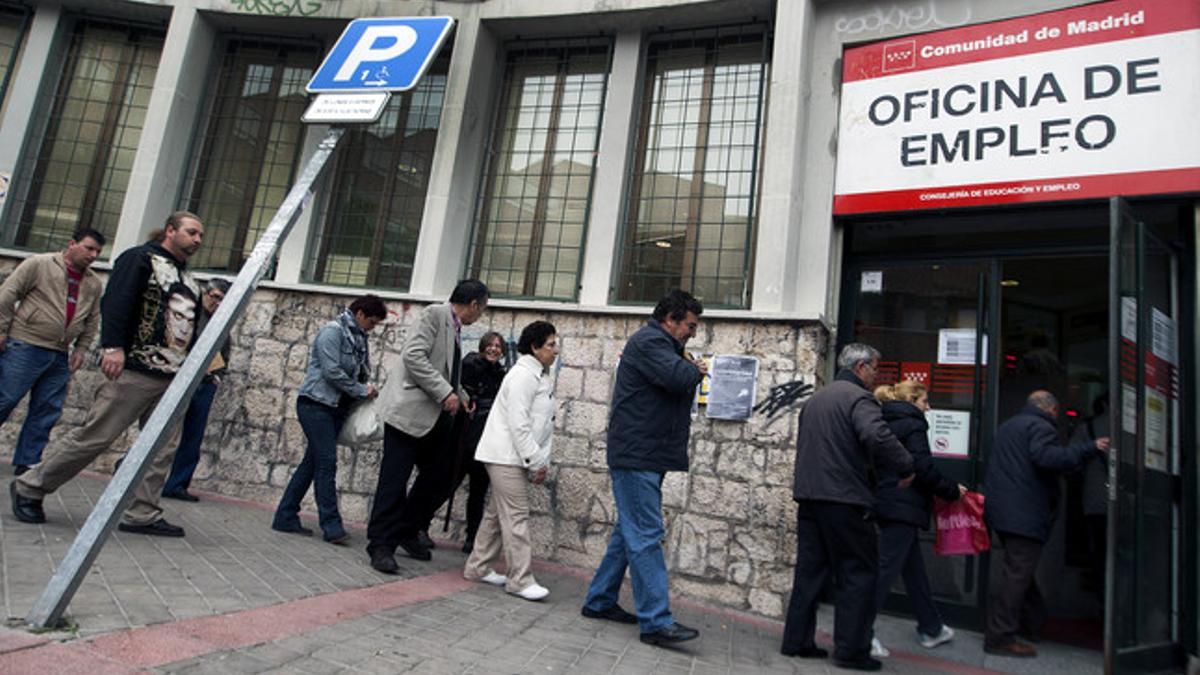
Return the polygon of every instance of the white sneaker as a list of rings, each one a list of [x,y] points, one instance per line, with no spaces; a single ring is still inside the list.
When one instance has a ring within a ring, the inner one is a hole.
[[[495,586],[504,586],[507,581],[507,577],[494,571],[489,571],[488,574],[479,579],[481,582]]]
[[[511,593],[524,599],[532,601],[538,601],[546,598],[549,594],[549,590],[535,582],[520,591]]]
[[[935,636],[928,635],[918,632],[919,643],[924,647],[928,649],[932,649],[953,639],[955,634],[953,630],[948,626],[943,625],[939,634]]]
[[[882,645],[878,638],[872,638],[871,645],[870,656],[876,658],[886,658],[890,657],[890,651]]]

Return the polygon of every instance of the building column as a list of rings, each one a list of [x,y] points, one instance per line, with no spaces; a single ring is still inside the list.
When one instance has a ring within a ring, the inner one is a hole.
[[[112,250],[115,256],[127,248],[140,244],[151,230],[162,226],[167,216],[178,208],[181,185],[186,177],[188,155],[197,120],[204,109],[204,95],[216,33],[191,4],[174,7],[147,109]]]
[[[419,298],[446,299],[463,273],[475,216],[478,184],[485,157],[487,139],[494,116],[493,91],[501,65],[497,56],[498,45],[494,37],[482,26],[476,6],[462,13],[456,30],[440,124],[414,263],[410,293]]]
[[[762,193],[758,216],[751,308],[757,313],[768,314],[785,313],[817,318],[825,314],[826,286],[828,282],[830,225],[828,221],[811,221],[803,218],[803,190],[809,165],[805,161],[805,136],[809,79],[806,60],[814,14],[811,0],[778,3],[769,87],[768,124],[760,169]]]
[[[643,76],[641,58],[642,35],[639,30],[619,32],[615,41],[598,152],[580,282],[579,302],[582,306],[607,306],[614,286],[615,261],[619,256],[620,241],[628,177],[629,148],[634,134],[638,100],[638,92]]]
[[[308,202],[286,239],[281,242],[274,276],[275,282],[291,284],[301,283],[303,274],[308,262],[307,256],[313,223],[317,221],[321,198],[314,196]],[[298,170],[302,170],[317,149],[331,127],[324,124],[306,124]],[[310,191],[316,195],[324,193],[326,197],[332,183],[330,179],[335,161],[332,155],[326,164],[320,177],[312,187]],[[347,139],[343,135],[343,142]]]
[[[47,77],[49,73],[55,73],[61,61],[61,55],[57,55],[55,41],[62,12],[58,5],[38,5],[28,27],[15,68],[10,77],[0,127],[0,179],[9,185],[0,204],[0,223],[9,223],[8,205],[16,201],[12,197],[19,181],[18,166],[27,141],[39,126],[39,116],[35,112],[43,82],[53,87],[53,77]],[[6,227],[1,242],[11,246],[16,227]]]

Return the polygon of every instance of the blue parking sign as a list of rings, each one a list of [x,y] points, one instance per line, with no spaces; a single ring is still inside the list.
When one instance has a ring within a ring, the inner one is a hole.
[[[350,22],[306,87],[309,93],[381,91],[395,92],[408,90],[415,85],[436,56],[454,24],[454,19],[449,17],[393,17],[356,19]]]

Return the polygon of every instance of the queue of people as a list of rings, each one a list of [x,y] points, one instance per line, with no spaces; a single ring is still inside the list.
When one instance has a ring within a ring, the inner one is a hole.
[[[299,517],[303,498],[312,487],[324,541],[342,546],[351,540],[339,513],[336,485],[338,436],[355,406],[372,404],[382,427],[383,451],[367,533],[369,566],[385,574],[398,574],[397,550],[418,561],[431,560],[434,546],[427,533],[434,515],[469,475],[464,578],[497,586],[524,600],[539,601],[551,594],[531,573],[530,490],[547,480],[552,459],[558,338],[555,326],[539,319],[524,327],[515,348],[520,357],[506,370],[504,336],[488,331],[464,359],[463,328],[481,320],[491,293],[480,280],[458,282],[447,301],[422,310],[381,390],[374,386],[368,336],[389,314],[380,297],[364,294],[320,328],[314,339],[295,406],[307,443],[277,507],[270,527],[280,532],[312,536]],[[9,487],[13,513],[21,523],[45,522],[43,500],[86,467],[135,421],[147,419],[230,286],[223,279],[197,284],[186,265],[203,240],[203,225],[197,215],[180,210],[144,244],[119,255],[104,291],[91,266],[106,243],[103,234],[86,228],[75,232],[63,252],[29,257],[0,286],[0,424],[27,393],[31,404],[13,458],[15,479]],[[881,354],[866,344],[849,344],[839,352],[837,377],[807,400],[799,414],[792,497],[796,502],[796,563],[781,652],[801,658],[827,658],[829,652],[815,643],[817,605],[828,580],[836,591],[832,662],[846,669],[877,670],[888,650],[873,634],[874,619],[896,578],[902,578],[916,615],[917,642],[929,649],[954,639],[933,603],[917,534],[930,524],[933,497],[953,502],[967,491],[935,468],[927,439],[928,391],[915,381],[875,387]],[[592,578],[580,613],[588,618],[638,626],[641,642],[663,646],[697,639],[699,631],[676,622],[670,610],[661,491],[666,472],[687,470],[692,403],[708,366],[685,350],[704,308],[692,295],[677,289],[663,297],[621,351],[612,394],[606,441],[607,464],[617,516],[606,551]],[[1057,510],[1059,473],[1078,469],[1108,450],[1109,438],[1094,432],[1064,447],[1055,426],[1059,403],[1049,391],[1031,392],[1022,411],[999,428],[983,485],[988,498],[987,521],[1004,545],[1000,591],[988,611],[985,651],[1012,656],[1037,655],[1019,636],[1036,636],[1046,612],[1034,575]],[[125,532],[182,538],[184,529],[164,519],[160,496],[196,501],[188,491],[212,401],[230,356],[226,343],[211,362],[183,420],[168,430],[167,450],[154,457],[118,527]],[[50,431],[61,414],[67,384],[99,334],[104,378],[84,422],[43,457]],[[634,613],[617,604],[627,571],[633,592]]]

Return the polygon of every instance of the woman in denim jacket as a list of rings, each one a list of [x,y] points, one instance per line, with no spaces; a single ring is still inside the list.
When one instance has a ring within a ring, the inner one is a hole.
[[[296,468],[275,512],[272,528],[278,531],[312,536],[312,530],[302,526],[299,517],[301,501],[312,484],[319,515],[319,522],[325,541],[340,545],[346,544],[349,539],[339,512],[335,483],[337,437],[354,401],[377,396],[376,387],[366,384],[370,371],[367,334],[387,317],[387,308],[379,297],[368,294],[358,298],[334,320],[320,329],[311,348],[306,376],[300,388],[297,403],[298,418],[308,442],[302,461]]]

